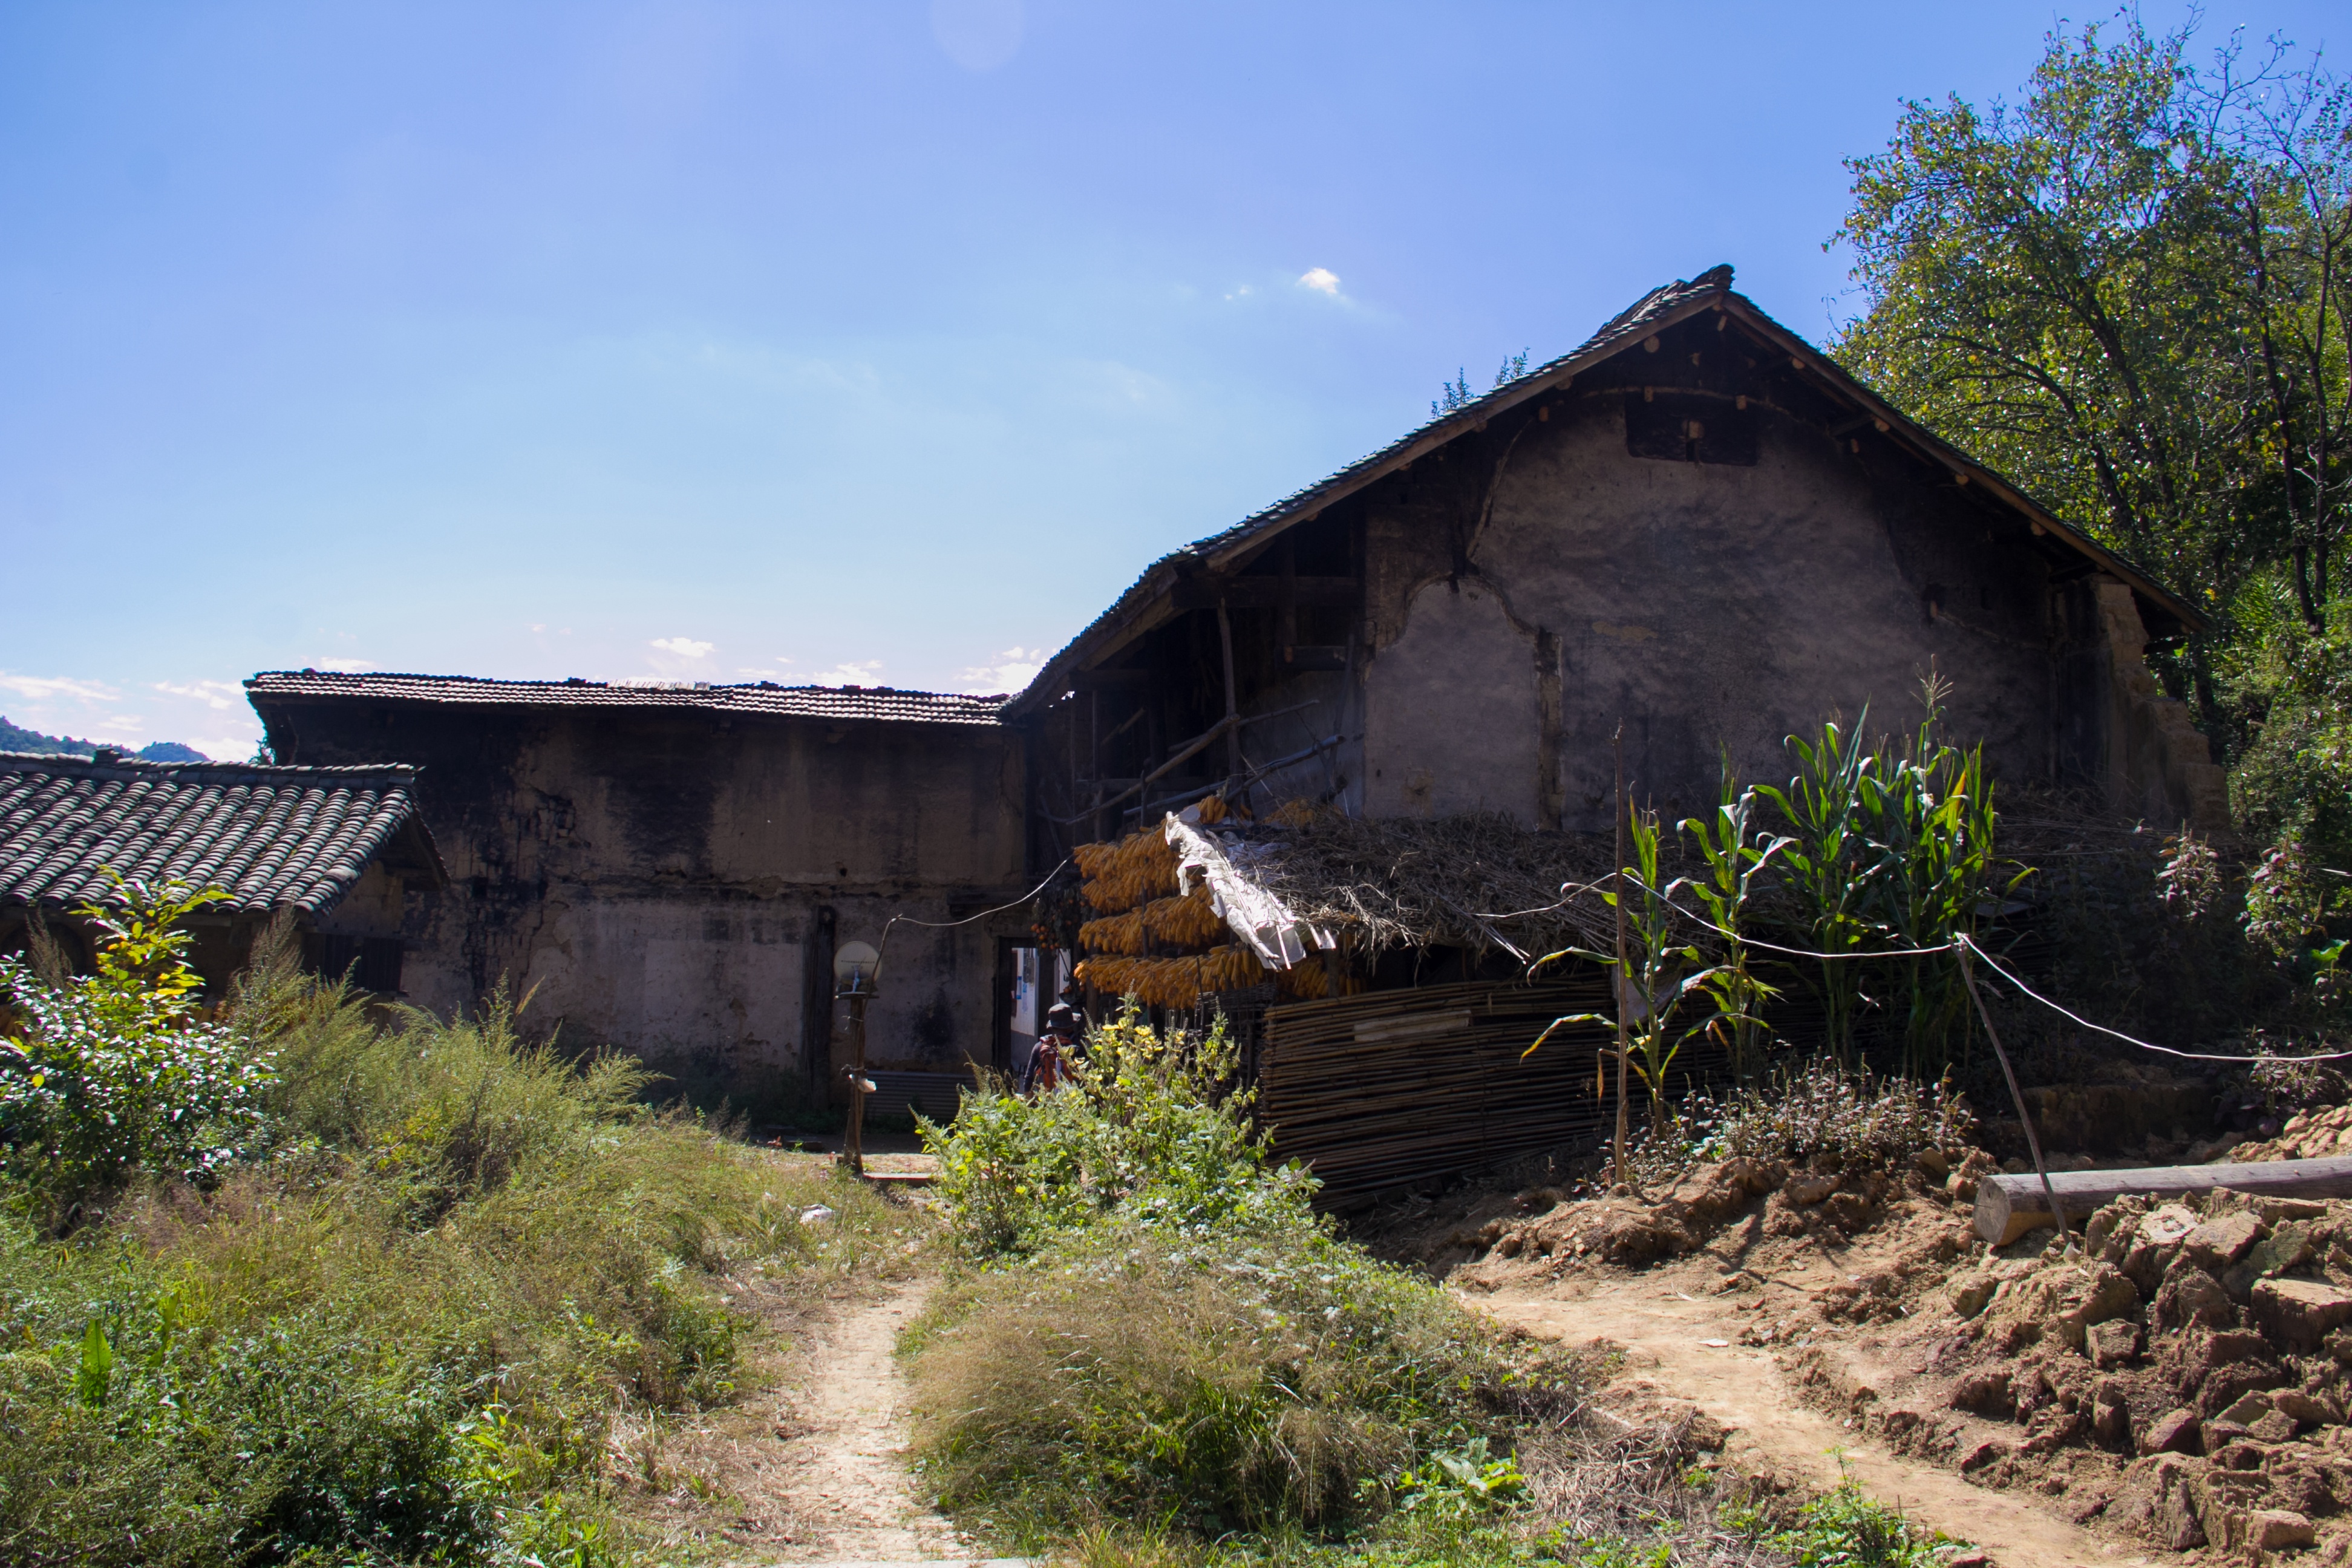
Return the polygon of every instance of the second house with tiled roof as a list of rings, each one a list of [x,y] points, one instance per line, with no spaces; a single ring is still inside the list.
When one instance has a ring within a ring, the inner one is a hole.
[[[501,983],[531,1001],[525,1020],[576,1048],[608,1046],[633,1051],[687,1088],[732,1091],[740,1102],[833,1096],[843,1063],[831,976],[835,951],[856,941],[876,945],[893,914],[945,923],[1014,898],[1024,888],[1022,745],[996,719],[1003,699],[867,689],[487,679],[305,671],[261,673],[247,684],[277,760],[317,765],[397,761],[416,766],[421,808],[450,870],[452,890],[411,933],[404,970],[407,997],[437,1012],[473,1007]],[[899,926],[868,1026],[875,1067],[940,1076],[895,1080],[952,1100],[946,1075],[991,1058],[1003,1036],[998,978],[1022,916],[947,928]]]

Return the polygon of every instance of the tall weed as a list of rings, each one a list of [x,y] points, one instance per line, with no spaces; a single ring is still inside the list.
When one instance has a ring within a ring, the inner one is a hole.
[[[611,1521],[609,1430],[616,1409],[689,1410],[734,1397],[742,1319],[721,1287],[768,1279],[786,1287],[854,1266],[904,1214],[860,1185],[732,1142],[690,1116],[646,1110],[627,1063],[572,1063],[519,1037],[511,1007],[446,1024],[415,1013],[381,1023],[341,991],[265,965],[237,994],[232,1023],[269,1042],[280,1072],[266,1097],[271,1158],[228,1170],[211,1191],[151,1177],[69,1238],[46,1240],[20,1215],[0,1231],[0,1342],[19,1349],[0,1356],[0,1561],[254,1564],[299,1561],[614,1562],[627,1552]],[[837,1216],[823,1227],[799,1224],[801,1210],[822,1200]]]
[[[1338,1237],[1309,1205],[1312,1179],[1270,1161],[1237,1097],[1222,1096],[1232,1053],[1223,1037],[1160,1033],[1132,1009],[1093,1033],[1071,1082],[1027,1100],[1003,1093],[969,1100],[952,1128],[928,1132],[943,1163],[942,1194],[961,1253],[978,1267],[945,1289],[908,1342],[918,1407],[916,1447],[926,1474],[947,1502],[1032,1545],[1110,1521],[1213,1535],[1225,1528],[1328,1528],[1387,1507],[1392,1489],[1424,1455],[1563,1405],[1570,1377],[1556,1361],[1518,1354],[1428,1283],[1381,1265]]]

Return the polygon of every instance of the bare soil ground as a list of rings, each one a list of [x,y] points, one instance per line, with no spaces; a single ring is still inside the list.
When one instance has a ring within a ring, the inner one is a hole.
[[[1967,1224],[1975,1180],[1991,1163],[1977,1152],[1955,1171],[1936,1156],[1903,1172],[1814,1172],[1744,1160],[1693,1169],[1670,1191],[1566,1201],[1555,1189],[1467,1194],[1388,1218],[1376,1245],[1440,1273],[1467,1302],[1539,1336],[1577,1343],[1604,1338],[1627,1347],[1626,1369],[1605,1396],[1626,1410],[1685,1400],[1732,1431],[1725,1460],[1743,1471],[1819,1487],[1838,1479],[1836,1450],[1866,1490],[2010,1564],[2352,1562],[2352,1427],[2346,1419],[2352,1349],[2352,1204],[2251,1202],[2225,1193],[2193,1206],[2124,1199],[2094,1217],[2084,1245],[2062,1257],[2045,1230],[2000,1250],[1976,1240]],[[2211,1152],[2237,1159],[2288,1156],[2352,1137],[2352,1109],[2294,1121],[2276,1145]]]
[[[625,1489],[625,1510],[680,1560],[734,1564],[959,1563],[980,1562],[949,1521],[920,1498],[907,1464],[906,1386],[893,1357],[898,1333],[919,1310],[936,1279],[921,1242],[932,1225],[910,1206],[906,1230],[874,1239],[877,1250],[846,1277],[730,1279],[731,1303],[747,1320],[739,1373],[746,1394],[732,1404],[681,1421],[646,1415],[621,1417],[612,1433],[611,1470]],[[901,1151],[869,1164],[902,1173],[935,1171],[936,1160]]]
[[[1604,1339],[1626,1350],[1625,1368],[1601,1395],[1603,1402],[1641,1413],[1686,1401],[1730,1432],[1722,1460],[1743,1474],[1764,1475],[1809,1491],[1828,1489],[1841,1480],[1841,1466],[1875,1499],[1903,1507],[1915,1520],[1954,1537],[1995,1547],[1996,1561],[2009,1568],[2065,1568],[2097,1563],[2143,1563],[2146,1555],[2093,1535],[2037,1504],[1974,1487],[1941,1467],[1908,1458],[1864,1436],[1853,1420],[1810,1405],[1769,1350],[1740,1345],[1735,1337],[1753,1325],[1752,1304],[1716,1293],[1721,1277],[1711,1262],[1685,1261],[1622,1279],[1579,1279],[1550,1286],[1512,1282],[1484,1292],[1473,1285],[1460,1291],[1469,1305],[1543,1339],[1577,1344]],[[1779,1276],[1792,1289],[1837,1282],[1833,1261]]]
[[[782,1392],[792,1413],[792,1435],[783,1447],[772,1485],[804,1527],[792,1549],[777,1560],[818,1558],[872,1563],[956,1558],[963,1548],[950,1522],[916,1496],[905,1459],[907,1390],[892,1353],[898,1334],[929,1296],[930,1279],[901,1283],[878,1300],[859,1303],[833,1320],[799,1359],[798,1377]]]

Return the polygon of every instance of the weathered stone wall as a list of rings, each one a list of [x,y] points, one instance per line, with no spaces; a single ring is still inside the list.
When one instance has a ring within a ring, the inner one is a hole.
[[[410,890],[398,921],[408,998],[438,1012],[474,1007],[499,984],[532,998],[527,1020],[575,1046],[607,1045],[711,1073],[760,1065],[797,1068],[815,1085],[836,1077],[839,1021],[828,1001],[832,945],[879,941],[892,914],[944,921],[1023,891],[1021,751],[1009,731],[992,727],[721,716],[678,710],[508,708],[316,699],[264,705],[273,746],[311,763],[402,759],[420,765],[419,805],[452,879],[438,898]],[[991,1053],[997,937],[1016,933],[1017,915],[941,931],[901,925],[888,942],[884,988],[869,1012],[868,1057],[873,1065],[949,1070]],[[322,929],[383,935],[384,912],[363,887]]]

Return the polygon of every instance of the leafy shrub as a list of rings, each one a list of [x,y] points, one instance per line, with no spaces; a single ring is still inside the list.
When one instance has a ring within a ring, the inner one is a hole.
[[[57,1222],[69,1221],[79,1201],[140,1168],[209,1182],[256,1142],[263,1128],[263,1098],[274,1073],[268,1049],[243,1029],[200,1016],[200,979],[184,960],[190,935],[175,927],[186,915],[223,896],[174,884],[158,888],[117,878],[127,907],[117,912],[89,906],[76,911],[101,930],[96,975],[45,980],[21,960],[0,956],[0,990],[15,1020],[0,1041],[0,1142],[5,1145],[5,1173]]]
[[[1431,1286],[1339,1241],[1308,1205],[1312,1179],[1267,1161],[1235,1098],[1216,1098],[1231,1060],[1225,1040],[1156,1032],[1132,1010],[1095,1032],[1072,1082],[1028,1100],[1003,1094],[970,1101],[951,1129],[929,1132],[943,1162],[942,1194],[962,1253],[989,1266],[950,1285],[910,1337],[919,1456],[943,1500],[955,1508],[992,1510],[1001,1527],[1027,1539],[1092,1521],[1164,1521],[1211,1533],[1226,1527],[1328,1526],[1381,1507],[1419,1458],[1567,1401],[1565,1363],[1508,1353],[1500,1337]]]
[[[1063,1234],[1114,1215],[1144,1227],[1177,1235],[1204,1235],[1260,1217],[1302,1215],[1316,1184],[1303,1168],[1274,1165],[1245,1119],[1251,1097],[1223,1093],[1237,1065],[1237,1051],[1219,1025],[1204,1037],[1160,1033],[1130,1005],[1117,1019],[1094,1029],[1070,1079],[1030,1100],[1005,1090],[966,1098],[950,1131],[924,1122],[925,1145],[940,1158],[940,1189],[959,1247],[974,1258],[1028,1255]]]
[[[258,1564],[295,1561],[606,1563],[628,1552],[604,1500],[609,1429],[615,1409],[688,1411],[734,1397],[740,1320],[719,1287],[766,1278],[793,1288],[872,1260],[877,1233],[908,1222],[881,1196],[804,1164],[784,1165],[686,1116],[649,1111],[631,1100],[626,1069],[571,1063],[519,1039],[507,1009],[449,1025],[415,1013],[380,1025],[340,988],[300,978],[269,955],[236,996],[231,1025],[264,1041],[284,1070],[266,1094],[272,1159],[231,1169],[206,1191],[162,1177],[132,1184],[100,1223],[48,1241],[22,1215],[0,1223],[0,1560],[15,1563]],[[838,1216],[822,1228],[799,1225],[798,1212],[821,1198]]]
[[[1696,1096],[1686,1113],[1701,1136],[1699,1153],[1709,1158],[1748,1157],[1802,1164],[1819,1161],[1834,1168],[1881,1166],[1899,1163],[1927,1148],[1954,1149],[1967,1144],[1975,1122],[1965,1103],[1941,1082],[1932,1085],[1900,1077],[1879,1077],[1814,1058],[1762,1083],[1738,1089],[1719,1105]]]

